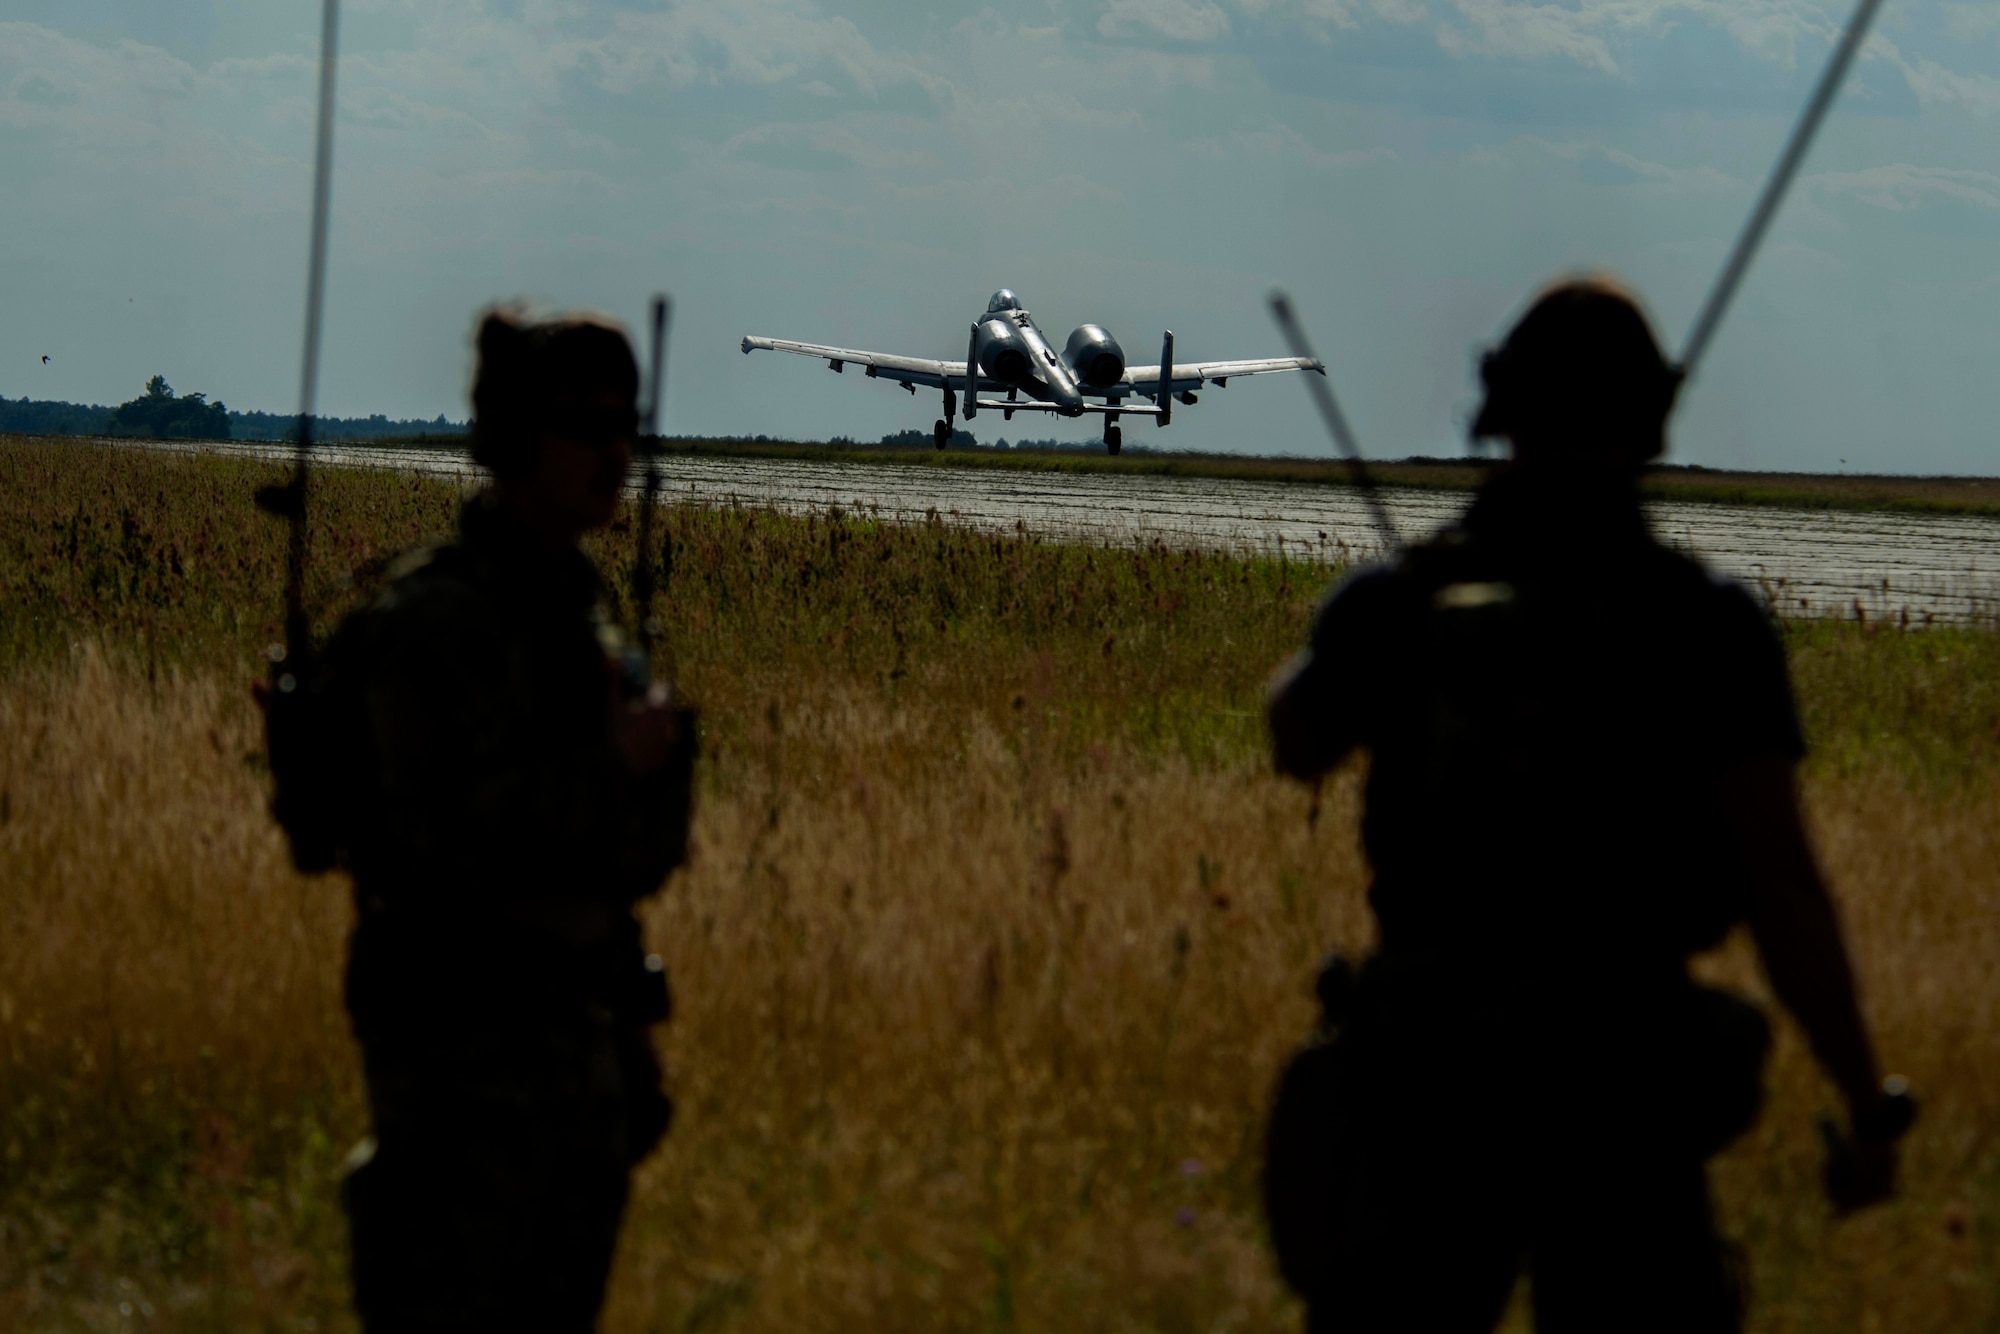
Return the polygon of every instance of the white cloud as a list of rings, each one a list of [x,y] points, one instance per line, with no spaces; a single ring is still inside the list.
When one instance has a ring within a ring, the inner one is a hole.
[[[809,170],[843,170],[854,166],[881,173],[933,163],[923,154],[858,134],[845,126],[820,123],[810,124],[771,123],[757,126],[726,139],[715,148],[719,156],[776,167]]]
[[[1265,129],[1191,139],[1183,146],[1194,156],[1211,160],[1265,159],[1270,160],[1287,159],[1317,169],[1350,168],[1397,160],[1397,155],[1392,149],[1382,146],[1361,149],[1327,152],[1310,143],[1292,126],[1274,123]]]
[[[143,183],[155,207],[210,218],[264,212],[285,206],[270,187],[270,170],[285,163],[281,128],[304,113],[305,94],[289,99],[265,85],[283,62],[224,61],[204,71],[159,49],[128,41],[108,46],[73,38],[31,23],[0,23],[0,128],[19,133],[18,145],[78,169],[92,193],[115,193]],[[256,104],[261,116],[240,115],[244,102]]]
[[[837,69],[863,94],[873,96],[889,84],[913,80],[931,88],[937,83],[909,64],[883,56],[846,17],[829,18],[802,0],[687,0],[655,12],[621,11],[614,16],[608,32],[579,48],[607,91],[628,93],[657,78],[678,89],[704,83],[789,83],[825,66]]]
[[[1369,23],[1428,28],[1441,49],[1457,57],[1518,61],[1563,60],[1606,73],[1619,72],[1619,49],[1663,35],[1679,25],[1697,23],[1724,33],[1759,58],[1789,68],[1804,37],[1823,45],[1837,33],[1842,18],[1823,0],[1575,0],[1574,4],[1539,0],[1227,0],[1228,10],[1210,0],[1111,0],[1097,22],[1103,36],[1158,35],[1189,42],[1216,42],[1231,34],[1230,12],[1261,20],[1292,20],[1323,39],[1329,31],[1352,31]]]
[[[1113,38],[1149,34],[1175,41],[1196,43],[1215,41],[1229,34],[1229,17],[1211,0],[1110,0],[1097,25],[1101,35]]]
[[[1841,24],[1821,0],[1582,0],[1574,5],[1510,0],[1450,0],[1457,20],[1433,4],[1430,13],[1441,46],[1457,55],[1476,55],[1515,59],[1563,59],[1607,73],[1619,72],[1618,49],[1663,36],[1679,26],[1694,23],[1728,34],[1743,50],[1786,69],[1795,63],[1801,38],[1830,43]]]
[[[1960,72],[1947,69],[1936,61],[1926,57],[1907,59],[1890,47],[1887,55],[1902,72],[1909,87],[1920,102],[1928,106],[1960,108],[1977,113],[2000,112],[2000,78],[1980,72]]]
[[[1705,163],[1681,168],[1650,160],[1596,140],[1554,141],[1536,137],[1524,137],[1485,159],[1490,162],[1521,162],[1525,157],[1540,156],[1585,168],[1597,163],[1614,169],[1626,181],[1666,187],[1681,195],[1733,190],[1746,184]]]
[[[2000,7],[1987,0],[1981,3],[1948,3],[1944,5],[1945,30],[1954,38],[1960,40],[1980,40],[2000,37]]]
[[[564,99],[564,80],[581,75],[612,95],[735,84],[800,84],[818,95],[837,94],[836,78],[870,98],[895,83],[914,82],[939,96],[949,87],[905,60],[885,55],[848,18],[827,16],[812,0],[675,0],[664,7],[643,9],[577,0],[526,0],[517,13],[506,13],[490,0],[376,0],[375,9],[409,14],[419,37],[407,47],[377,55],[376,74],[405,83],[411,93],[430,86],[462,102],[491,100],[498,91],[514,102],[554,106]]]
[[[1896,212],[1907,212],[1919,208],[1930,199],[1945,198],[2000,213],[2000,175],[1976,170],[1920,166],[1906,163],[1895,163],[1855,171],[1818,173],[1806,179],[1810,187],[1826,194],[1850,196],[1866,204]]]
[[[1144,123],[1144,117],[1133,107],[1107,107],[1085,103],[1069,92],[1044,93],[1037,89],[1037,95],[1005,98],[978,104],[973,113],[980,118],[1025,130],[1088,131],[1098,134],[1139,129]]]
[[[1591,13],[1552,5],[1510,4],[1503,0],[1456,0],[1456,7],[1467,26],[1439,24],[1437,38],[1445,50],[1456,56],[1479,55],[1516,59],[1563,58],[1610,74],[1619,68],[1603,38],[1591,30],[1595,25]]]

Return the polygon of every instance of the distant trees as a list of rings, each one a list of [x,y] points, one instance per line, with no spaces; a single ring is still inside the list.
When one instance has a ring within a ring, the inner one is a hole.
[[[337,418],[314,415],[313,436],[317,441],[457,439],[469,434],[469,422],[453,422],[442,413],[433,419],[392,419],[378,413],[367,417]],[[230,415],[233,438],[241,440],[295,440],[298,432],[296,415],[233,411]]]
[[[163,376],[155,375],[146,383],[144,394],[118,406],[111,414],[106,428],[109,435],[166,439],[228,439],[230,435],[229,412],[221,402],[209,404],[204,393],[176,394]]]
[[[934,448],[934,441],[931,431],[910,429],[885,435],[880,441],[881,446]],[[977,443],[972,433],[963,428],[953,430],[948,443],[952,446],[963,448],[974,447]],[[843,437],[835,437],[829,444],[854,443]]]
[[[34,435],[74,435],[91,436],[104,434],[112,410],[103,406],[76,404],[67,402],[32,400],[24,396],[18,400],[0,399],[0,432]]]
[[[176,396],[162,376],[148,382],[146,394],[117,408],[64,402],[0,397],[0,433],[95,436],[113,434],[128,436],[280,441],[296,438],[296,415],[232,411],[220,403],[208,404],[202,394]],[[469,422],[454,422],[441,413],[434,419],[393,419],[377,413],[367,417],[347,418],[314,417],[314,438],[323,441],[398,440],[429,441],[461,440],[469,433]]]

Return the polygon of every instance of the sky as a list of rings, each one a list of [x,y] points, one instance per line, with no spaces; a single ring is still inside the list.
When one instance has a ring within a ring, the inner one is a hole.
[[[1677,349],[1842,24],[1849,0],[1031,0],[1011,5],[897,0],[348,0],[343,13],[321,412],[464,417],[475,313],[499,298],[602,310],[639,328],[651,291],[676,298],[664,427],[668,432],[862,438],[931,425],[938,402],[801,359],[738,350],[746,332],[951,359],[994,288],[1013,287],[1056,343],[1083,321],[1105,324],[1142,363],[1172,327],[1181,360],[1281,354],[1262,299],[1274,283],[1291,290],[1366,449],[1383,457],[1463,454],[1477,360],[1546,280],[1577,269],[1611,270],[1642,292],[1667,350]],[[156,374],[242,409],[296,410],[319,11],[317,0],[0,0],[0,394],[115,404]],[[1876,31],[1673,425],[1671,459],[1710,467],[2000,474],[2000,4],[1886,0]],[[1327,451],[1302,386],[1275,376],[1212,390],[1164,431],[1130,422],[1133,444],[1305,455]],[[1086,438],[1098,425],[1028,418],[976,422],[980,436]]]

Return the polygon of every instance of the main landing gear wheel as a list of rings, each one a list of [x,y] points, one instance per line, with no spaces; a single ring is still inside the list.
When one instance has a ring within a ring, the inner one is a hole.
[[[1122,428],[1116,424],[1106,426],[1104,440],[1108,454],[1115,456],[1120,454],[1122,446]]]
[[[952,433],[948,424],[944,419],[937,419],[934,425],[933,437],[935,449],[941,451],[945,449]]]

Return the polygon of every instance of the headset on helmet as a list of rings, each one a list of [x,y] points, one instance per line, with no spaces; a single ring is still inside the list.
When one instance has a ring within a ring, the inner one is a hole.
[[[1547,455],[1621,454],[1649,460],[1665,451],[1664,426],[1681,381],[1680,372],[1665,360],[1643,313],[1631,295],[1607,278],[1589,277],[1565,280],[1543,291],[1500,346],[1483,354],[1479,369],[1486,396],[1469,430],[1474,439],[1503,437]]]

